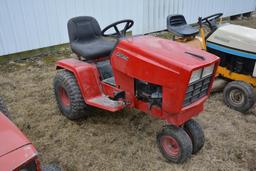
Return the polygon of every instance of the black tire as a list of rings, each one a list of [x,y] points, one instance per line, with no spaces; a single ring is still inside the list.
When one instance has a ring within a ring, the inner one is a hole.
[[[195,154],[201,150],[201,149],[204,145],[205,140],[204,133],[201,127],[195,120],[192,119],[188,121],[184,124],[183,128],[189,136],[190,137],[192,142],[193,148],[192,154]]]
[[[242,81],[233,81],[229,83],[228,83],[224,89],[224,101],[226,105],[233,109],[243,113],[248,111],[248,110],[252,108],[255,103],[255,93],[253,88],[251,85],[246,83]]]
[[[66,70],[58,70],[58,71],[54,79],[54,91],[56,100],[59,108],[63,115],[72,120],[76,120],[80,118],[85,117],[88,112],[88,107],[85,103],[76,79],[74,75],[70,72]],[[62,97],[66,96],[66,98]]]
[[[10,114],[2,98],[0,96],[0,112],[2,113],[9,118],[10,118]]]
[[[179,164],[185,162],[192,154],[192,144],[191,140],[187,134],[182,128],[168,125],[163,128],[157,135],[157,143],[160,151],[164,157],[167,161]],[[166,141],[171,141],[169,142]]]

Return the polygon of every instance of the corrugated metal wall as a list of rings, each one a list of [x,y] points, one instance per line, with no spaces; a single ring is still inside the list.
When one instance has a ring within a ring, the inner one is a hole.
[[[144,0],[144,10],[143,19],[144,23],[143,28],[143,33],[152,32],[162,30],[166,28],[166,17],[170,14],[183,14],[186,18],[188,23],[195,23],[199,16],[208,16],[213,14],[222,12],[225,16],[229,16],[244,13],[250,11],[254,11],[256,6],[256,0]]]
[[[12,53],[28,50],[44,47],[60,44],[68,42],[67,27],[66,28],[67,20],[75,16],[86,15],[94,16],[99,22],[102,28],[104,27],[112,22],[126,18],[132,18],[137,23],[140,23],[142,16],[141,9],[143,9],[143,2],[136,0],[82,0],[0,0],[0,56]],[[142,28],[142,25],[138,24],[133,30],[137,33],[141,32]]]
[[[95,17],[103,27],[115,21],[126,18],[130,18],[135,20],[135,25],[132,31],[136,34],[146,33],[165,29],[166,18],[168,14],[180,13],[185,14],[189,22],[194,22],[198,16],[204,16],[218,12],[223,12],[227,15],[235,14],[253,10],[255,10],[256,0],[128,0],[46,0],[0,0],[0,56],[23,51],[45,47],[69,42],[68,39],[66,25],[68,19],[75,16],[84,15],[90,15]]]

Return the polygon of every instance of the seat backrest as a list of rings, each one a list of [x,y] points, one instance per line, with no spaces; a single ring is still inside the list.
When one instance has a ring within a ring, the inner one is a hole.
[[[177,26],[186,25],[187,23],[184,16],[183,15],[179,15],[180,14],[176,15],[169,15],[167,18],[167,26],[171,26],[171,27],[175,26],[173,27]]]
[[[92,17],[88,16],[82,16],[78,17],[75,17],[70,19],[67,24],[69,37],[70,43],[71,43],[74,41],[84,41],[93,39],[97,37],[101,36],[101,29],[96,19]]]

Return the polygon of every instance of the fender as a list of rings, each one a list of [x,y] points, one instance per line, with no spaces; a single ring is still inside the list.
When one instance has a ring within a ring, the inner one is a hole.
[[[100,85],[99,74],[95,65],[84,62],[80,62],[82,61],[75,59],[71,58],[73,59],[67,59],[61,60],[56,63],[56,68],[57,70],[62,69],[64,69],[69,71],[74,74],[74,77],[75,75],[79,87],[84,99],[85,103],[90,99],[101,95],[102,93],[101,87]]]

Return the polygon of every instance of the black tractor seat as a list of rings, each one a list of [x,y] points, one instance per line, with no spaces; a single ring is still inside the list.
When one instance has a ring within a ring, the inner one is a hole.
[[[199,32],[198,29],[195,28],[190,25],[188,25],[186,21],[184,16],[182,15],[169,15],[167,18],[167,29],[168,31],[173,33],[177,36],[185,38],[186,37],[192,37],[196,36]]]
[[[100,57],[105,57],[110,55],[116,44],[116,42],[112,40],[107,40],[102,36],[101,35],[101,29],[98,23],[95,18],[87,16],[79,16],[81,17],[76,17],[69,20],[68,23],[68,30],[71,48],[73,52],[79,56],[81,56],[87,60],[92,60],[97,59]]]

